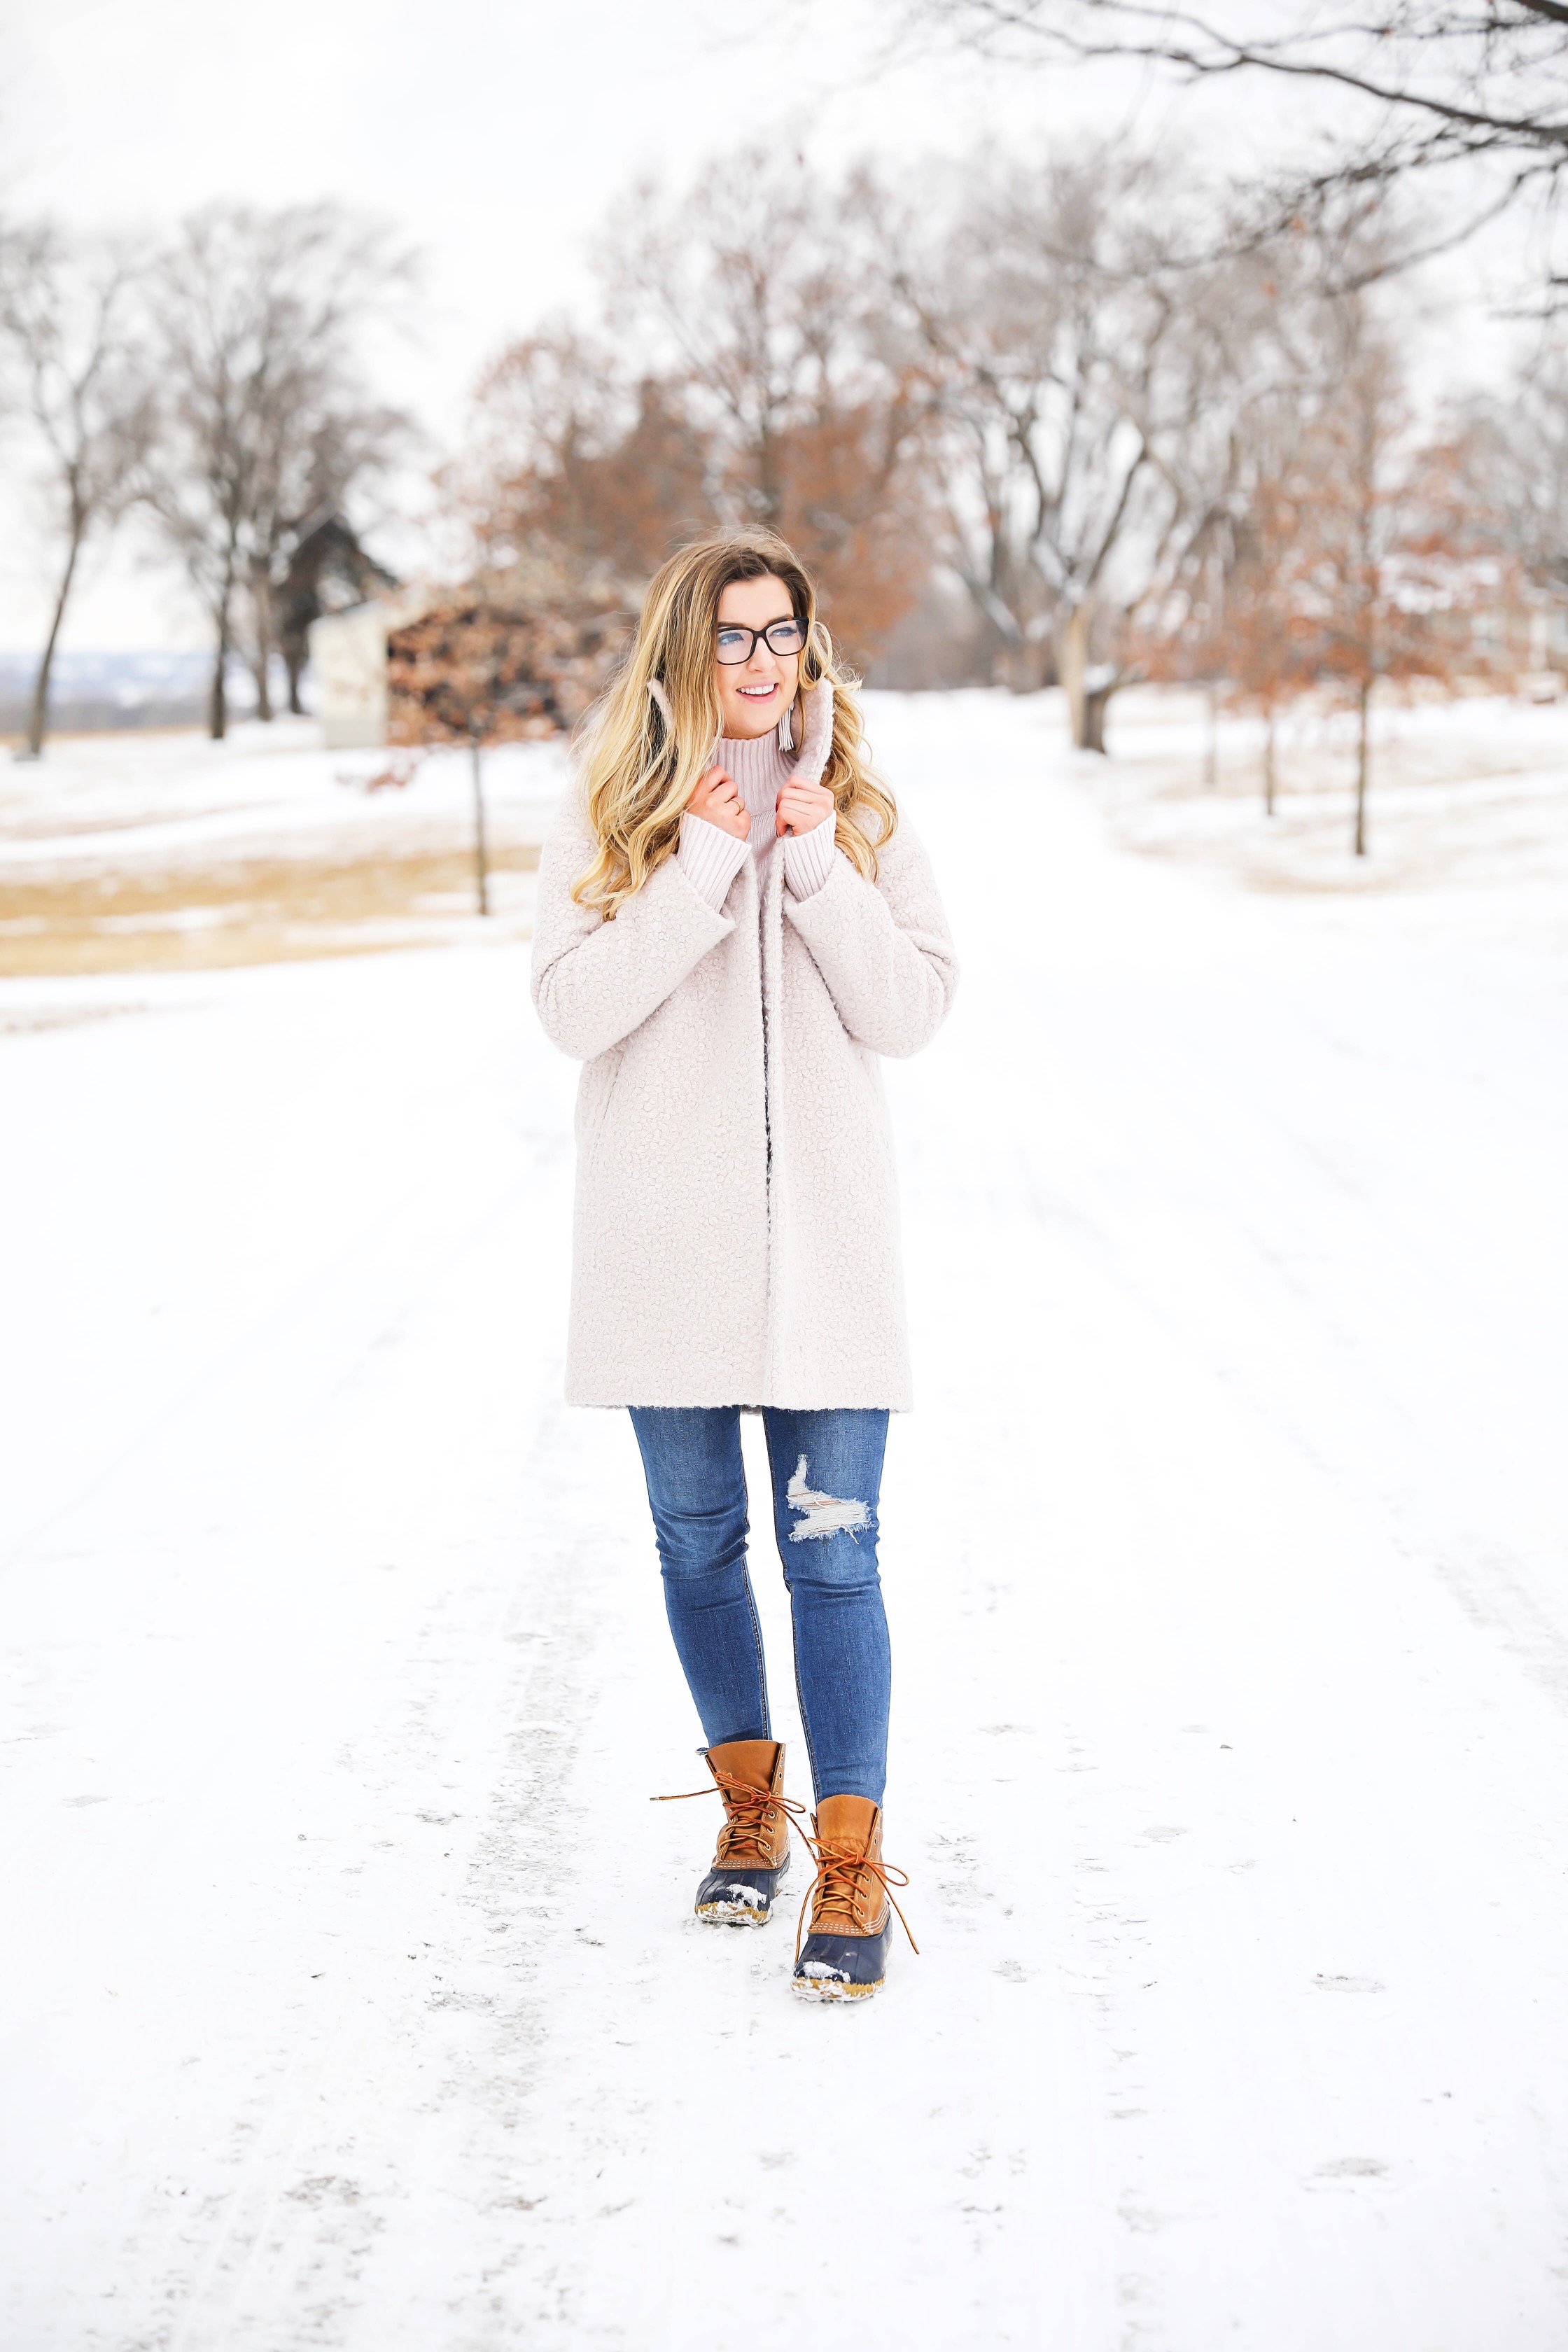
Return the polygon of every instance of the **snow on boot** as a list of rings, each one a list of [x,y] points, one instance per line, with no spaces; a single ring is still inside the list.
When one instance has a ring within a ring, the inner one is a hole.
[[[913,1949],[919,1949],[890,1892],[890,1885],[908,1885],[907,1875],[881,1861],[881,1809],[868,1800],[851,1795],[821,1799],[814,1821],[813,1847],[818,1872],[801,1911],[811,1908],[811,1930],[797,1947],[792,1984],[797,1995],[816,2000],[865,2000],[877,1992],[884,1982],[892,1917],[895,1910]]]
[[[725,1820],[718,1837],[714,1863],[698,1887],[696,1915],[710,1924],[759,1927],[770,1919],[776,1890],[788,1867],[790,1816],[805,1810],[783,1796],[784,1753],[784,1744],[764,1739],[726,1742],[702,1751],[725,1809]]]

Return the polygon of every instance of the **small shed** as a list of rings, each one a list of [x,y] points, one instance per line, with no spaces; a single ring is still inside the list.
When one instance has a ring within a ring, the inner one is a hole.
[[[308,632],[317,712],[321,723],[325,747],[330,750],[383,746],[389,740],[388,641],[392,632],[419,616],[430,601],[425,590],[403,590],[368,600],[343,612],[324,615],[311,623]]]

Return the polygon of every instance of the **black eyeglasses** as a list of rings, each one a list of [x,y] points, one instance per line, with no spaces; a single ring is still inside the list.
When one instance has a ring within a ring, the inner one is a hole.
[[[774,655],[782,657],[802,653],[805,644],[805,625],[795,615],[779,618],[758,631],[736,624],[719,626],[716,643],[718,662],[728,667],[748,662],[760,638]]]

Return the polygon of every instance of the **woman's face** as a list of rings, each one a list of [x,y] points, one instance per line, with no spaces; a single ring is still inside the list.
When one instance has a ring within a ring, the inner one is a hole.
[[[773,730],[794,701],[798,688],[800,651],[776,652],[760,633],[777,623],[793,624],[795,619],[789,590],[778,577],[767,576],[727,584],[718,604],[715,670],[724,737],[733,740],[758,738]],[[740,661],[718,657],[742,649],[746,639],[725,635],[739,630],[758,632],[747,658]]]

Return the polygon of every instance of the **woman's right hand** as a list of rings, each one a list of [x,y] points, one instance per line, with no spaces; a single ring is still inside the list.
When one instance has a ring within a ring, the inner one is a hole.
[[[751,821],[735,782],[721,766],[714,765],[701,777],[687,806],[687,813],[713,824],[742,842],[749,839]]]

